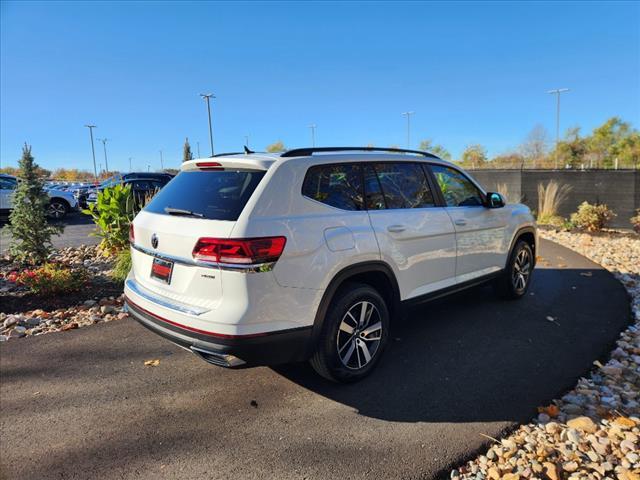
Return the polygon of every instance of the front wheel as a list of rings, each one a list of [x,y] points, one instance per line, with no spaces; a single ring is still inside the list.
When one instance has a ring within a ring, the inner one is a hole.
[[[57,220],[63,219],[67,214],[69,209],[68,205],[65,201],[53,199],[50,203],[47,212],[48,216],[52,219]]]
[[[389,313],[385,301],[377,291],[368,285],[353,283],[342,288],[327,311],[320,338],[315,352],[311,359],[311,364],[318,374],[330,380],[340,382],[353,382],[362,379],[372,371],[379,360],[388,341],[389,329]]]
[[[529,287],[535,261],[531,247],[527,242],[520,240],[517,243],[512,251],[504,273],[498,280],[496,286],[499,294],[503,297],[509,299],[518,299],[523,297],[526,293]]]

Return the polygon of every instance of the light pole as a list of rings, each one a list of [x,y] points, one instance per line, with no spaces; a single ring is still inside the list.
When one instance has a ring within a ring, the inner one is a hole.
[[[249,148],[249,136],[247,135],[244,136],[245,140],[245,146],[246,146],[248,150]]]
[[[164,170],[163,163],[163,154],[162,150],[159,151],[160,155],[160,158],[161,170]]]
[[[132,157],[130,157],[128,158],[129,162],[129,172],[133,171],[132,170]]]
[[[93,135],[93,128],[96,128],[96,126],[91,124],[84,125],[89,129],[90,133],[92,152],[94,171],[94,175],[96,182],[98,178],[96,164],[95,151]]]
[[[408,112],[404,112],[401,114],[407,117],[407,149],[410,149],[411,142],[410,141],[410,117],[416,112],[412,111],[406,111]]]
[[[215,95],[211,94],[200,94],[201,97],[206,100],[208,115],[209,135],[210,139],[211,157],[215,156],[214,155],[213,139],[212,132],[211,112],[210,105],[210,99],[212,98],[216,98]]]
[[[560,127],[560,97],[561,93],[569,92],[569,88],[563,88],[551,90],[546,93],[551,94],[555,94],[557,98],[556,121],[556,145],[554,157],[554,164],[555,164],[554,168],[557,169],[558,167],[558,150]]]
[[[195,142],[197,143],[197,152],[198,158],[201,158],[200,151],[199,142]]]
[[[105,164],[105,170],[108,174],[109,171],[107,157],[106,144],[109,139],[105,138],[101,139],[95,139],[103,143],[104,154]]]
[[[309,127],[311,131],[312,147],[315,147],[315,132],[317,125],[315,124],[310,124]]]

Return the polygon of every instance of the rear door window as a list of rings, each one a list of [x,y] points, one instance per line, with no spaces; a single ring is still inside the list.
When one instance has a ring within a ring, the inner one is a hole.
[[[150,203],[144,209],[153,213],[166,214],[170,211],[192,212],[193,216],[216,220],[226,220],[233,221],[237,219],[265,173],[264,171],[237,171],[226,170],[222,171],[185,171],[180,173],[158,192]]]
[[[373,164],[384,199],[385,204],[387,209],[403,209],[431,207],[435,206],[434,197],[429,185],[425,172],[419,163],[389,162],[387,163],[377,163]],[[376,199],[374,190],[372,201],[375,209],[379,209],[380,202]],[[366,180],[367,187],[375,187],[375,182]],[[371,193],[367,192],[368,198]]]
[[[310,167],[306,174],[302,189],[302,195],[322,203],[345,210],[364,210],[361,168],[359,164],[333,164],[331,165],[321,165]]]

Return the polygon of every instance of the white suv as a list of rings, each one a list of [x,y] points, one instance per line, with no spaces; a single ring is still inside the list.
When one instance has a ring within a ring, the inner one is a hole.
[[[487,193],[463,170],[428,153],[408,150],[334,147],[297,149],[280,154],[231,154],[184,162],[180,172],[136,217],[131,228],[132,268],[124,287],[129,312],[146,327],[214,364],[229,367],[268,365],[309,359],[318,373],[334,381],[356,381],[369,373],[380,359],[389,337],[389,328],[405,304],[429,299],[492,280],[505,298],[520,298],[526,293],[535,263],[537,244],[535,221],[525,205],[506,205],[499,193]]]

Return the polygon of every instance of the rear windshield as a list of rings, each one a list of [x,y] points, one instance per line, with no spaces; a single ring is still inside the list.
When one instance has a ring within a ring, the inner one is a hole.
[[[193,216],[216,220],[225,220],[236,221],[247,202],[265,173],[264,171],[226,171],[189,171],[181,172],[164,187],[144,209],[149,212],[161,214],[176,214],[176,210],[183,213],[192,212]]]

